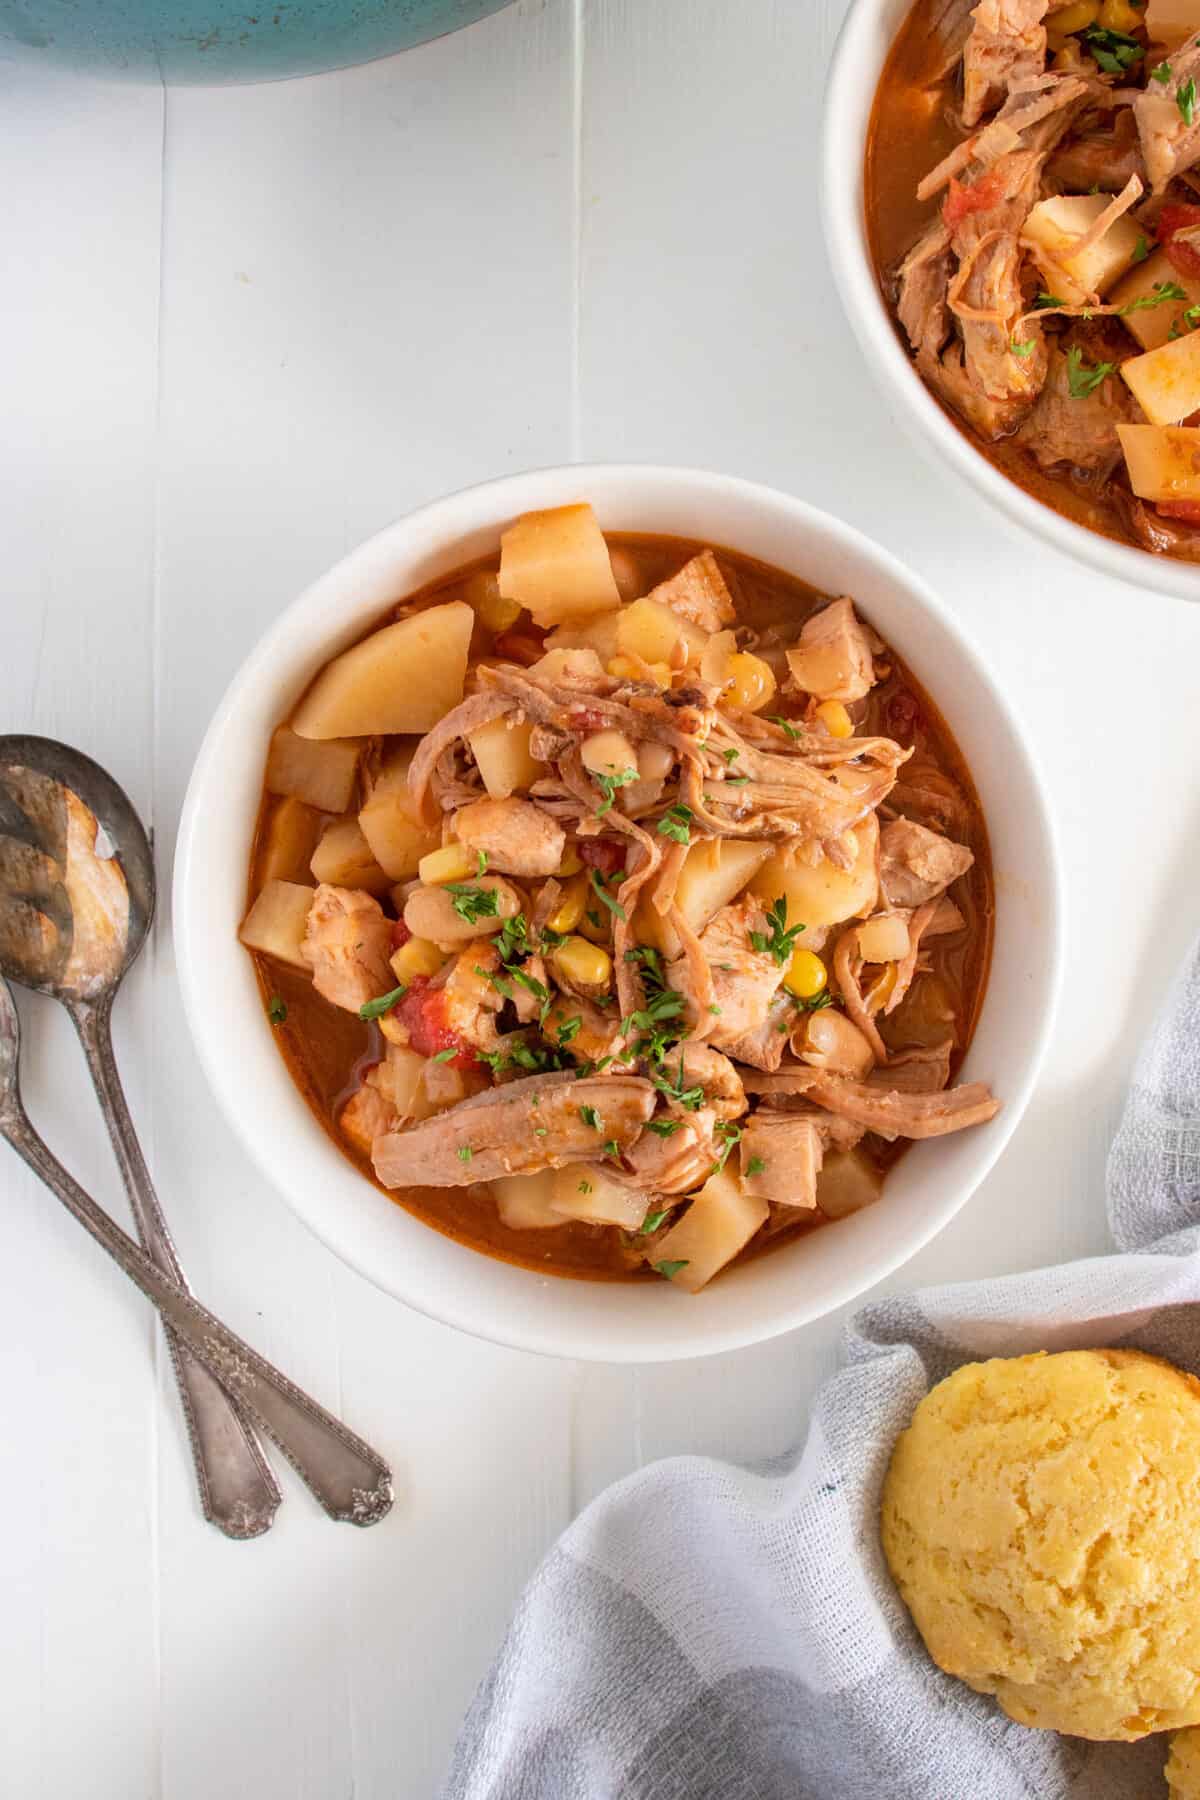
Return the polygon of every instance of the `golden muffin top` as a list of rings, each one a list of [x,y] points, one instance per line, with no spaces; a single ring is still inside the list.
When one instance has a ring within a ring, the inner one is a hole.
[[[1200,1722],[1200,1382],[1157,1358],[1130,1350],[1086,1350],[994,1360],[963,1366],[926,1395],[896,1446],[884,1486],[881,1528],[886,1558],[928,1650],[939,1666],[997,1700],[1019,1722],[1097,1739],[1127,1739]]]

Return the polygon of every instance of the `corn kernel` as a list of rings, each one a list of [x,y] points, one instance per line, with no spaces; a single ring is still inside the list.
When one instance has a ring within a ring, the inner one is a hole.
[[[619,654],[608,660],[607,673],[617,679],[635,681],[643,679],[641,662],[623,654]]]
[[[421,858],[418,865],[418,872],[421,882],[427,885],[443,884],[462,881],[478,873],[478,858],[475,852],[459,842],[451,842]]]
[[[813,998],[827,987],[827,972],[824,964],[816,954],[805,949],[798,949],[793,954],[782,985],[797,998],[805,1000]]]
[[[551,931],[560,934],[572,933],[582,918],[587,901],[589,889],[586,879],[580,873],[565,886],[559,906],[546,922]]]
[[[851,737],[854,731],[853,722],[844,704],[836,700],[828,700],[820,703],[815,710],[815,717],[821,721],[832,737],[841,739]]]
[[[1102,0],[1099,15],[1099,22],[1102,27],[1128,35],[1138,29],[1144,22],[1143,13],[1128,0]]]
[[[1095,23],[1101,9],[1100,0],[1072,0],[1072,2],[1054,11],[1047,20],[1048,27],[1058,36],[1068,35]]]
[[[445,959],[443,952],[430,940],[413,936],[392,955],[390,962],[398,981],[406,984],[417,976],[431,977],[439,971]]]
[[[567,877],[577,874],[584,867],[573,840],[567,838],[556,874],[559,877]]]
[[[576,987],[602,990],[607,988],[611,980],[612,962],[607,950],[578,936],[571,936],[551,953],[551,963],[563,980]]]
[[[759,710],[768,703],[776,693],[777,685],[774,673],[766,662],[749,652],[735,652],[728,659],[722,697],[741,709],[752,712]]]
[[[670,665],[663,661],[656,661],[647,664],[650,677],[659,688],[664,690],[670,687],[672,678],[672,671]]]

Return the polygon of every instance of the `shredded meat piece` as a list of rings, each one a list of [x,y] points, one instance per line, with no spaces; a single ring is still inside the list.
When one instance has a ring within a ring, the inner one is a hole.
[[[647,1129],[625,1158],[629,1178],[636,1186],[667,1196],[683,1194],[701,1186],[711,1173],[717,1154],[712,1135],[713,1114],[705,1111],[675,1120],[679,1128],[666,1137]]]
[[[316,888],[300,953],[313,970],[313,984],[317,992],[334,1004],[355,1013],[368,1002],[390,991],[396,985],[389,963],[391,944],[391,922],[385,917],[378,901],[360,890],[337,887],[323,883]]]
[[[718,1015],[708,1015],[713,1022],[707,1041],[716,1048],[724,1048],[760,1028],[785,972],[770,953],[753,950],[748,932],[768,933],[768,921],[759,901],[744,899],[721,908],[700,935],[699,943],[711,976],[713,1001],[721,1009]],[[682,958],[668,966],[668,983],[689,1000],[689,1013],[698,1023],[704,1015],[690,988],[691,962]]]
[[[1055,150],[1046,166],[1046,179],[1056,190],[1065,192],[1120,191],[1132,177],[1146,178],[1134,112],[1127,107],[1117,112],[1108,128],[1079,134]]]
[[[834,956],[833,973],[848,1017],[867,1041],[878,1063],[887,1064],[888,1052],[866,1005],[859,984],[859,974],[863,965],[858,952],[858,927],[856,923],[847,927],[838,938]]]
[[[977,124],[985,112],[996,106],[1016,83],[1042,75],[1047,42],[1043,21],[1049,0],[981,0],[972,11],[972,28],[963,51],[964,90],[963,119],[967,127]]]
[[[683,1078],[686,1085],[699,1084],[705,1091],[705,1106],[716,1119],[728,1121],[741,1116],[746,1110],[745,1091],[740,1077],[730,1057],[709,1046],[691,1039],[682,1044]]]
[[[938,218],[933,220],[902,262],[897,273],[897,312],[914,352],[933,359],[937,358],[951,333],[952,321],[946,302],[946,296],[954,266],[948,227]]]
[[[747,1192],[757,1194],[774,1203],[793,1208],[816,1209],[816,1186],[824,1155],[824,1140],[815,1116],[772,1112],[759,1108],[747,1121],[739,1147],[742,1185]]]
[[[1183,522],[1172,520],[1162,515],[1119,485],[1113,489],[1113,496],[1131,533],[1143,547],[1155,553],[1172,555],[1178,559],[1200,562],[1200,531]]]
[[[1134,100],[1133,109],[1146,170],[1154,195],[1162,194],[1171,180],[1193,166],[1200,157],[1200,109],[1196,109],[1191,125],[1187,123],[1179,102],[1180,91],[1190,80],[1200,86],[1200,40],[1199,36],[1170,58],[1170,80],[1164,85],[1152,81]]]
[[[857,701],[868,693],[876,680],[869,638],[849,597],[840,597],[811,615],[802,627],[796,648],[787,651],[787,662],[797,686],[821,700]]]
[[[1117,375],[1111,375],[1082,397],[1072,397],[1069,381],[1068,351],[1077,349],[1090,366],[1114,358],[1118,364],[1127,353],[1127,339],[1115,343],[1096,326],[1071,332],[1050,349],[1046,383],[1034,407],[1019,429],[1018,438],[1043,469],[1069,464],[1106,479],[1122,459],[1116,425],[1139,417],[1139,411],[1127,386]]]
[[[763,1070],[777,1069],[789,1044],[789,1033],[794,1010],[790,997],[780,991],[772,999],[766,1017],[756,1031],[745,1033],[726,1046],[729,1055],[739,1061]]]
[[[914,911],[909,922],[909,946],[907,954],[896,964],[894,984],[883,1008],[885,1015],[893,1013],[906,997],[918,971],[921,940],[933,923],[941,900],[936,898],[924,903]]]
[[[417,1186],[454,1187],[594,1158],[599,1143],[614,1142],[622,1153],[632,1148],[655,1106],[655,1090],[647,1080],[626,1074],[578,1078],[571,1071],[534,1076],[490,1089],[406,1130],[388,1133],[375,1141],[372,1153],[376,1175],[385,1187]],[[580,1113],[594,1108],[598,1123],[592,1127]]]
[[[892,1056],[886,1069],[875,1069],[864,1077],[864,1085],[883,1092],[931,1093],[943,1091],[949,1083],[951,1057],[954,1049],[954,1039],[947,1039],[937,1045],[910,1049]]]
[[[901,817],[886,824],[881,831],[879,850],[879,873],[882,892],[889,908],[915,907],[941,893],[971,868],[975,859],[970,849],[938,834],[912,820]]]
[[[985,1083],[975,1082],[941,1092],[904,1092],[897,1083],[886,1084],[881,1071],[877,1082],[855,1082],[809,1070],[782,1070],[775,1074],[755,1074],[744,1077],[747,1091],[769,1095],[803,1094],[831,1113],[838,1114],[890,1141],[898,1137],[919,1140],[943,1135],[989,1121],[1000,1109]]]
[[[360,1086],[343,1107],[338,1117],[339,1130],[363,1159],[370,1159],[374,1139],[398,1127],[399,1117],[395,1108],[377,1086],[368,1082]]]
[[[426,733],[418,745],[408,772],[409,794],[416,817],[429,822],[437,815],[429,803],[429,786],[444,750],[482,725],[514,709],[512,700],[503,693],[475,694],[464,700]]]

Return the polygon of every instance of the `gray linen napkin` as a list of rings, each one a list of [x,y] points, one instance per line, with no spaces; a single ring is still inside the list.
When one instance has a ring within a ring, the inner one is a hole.
[[[1023,1728],[929,1662],[891,1583],[877,1543],[878,1495],[892,1444],[927,1388],[964,1361],[1031,1350],[1125,1344],[1155,1352],[1200,1375],[1200,983],[1200,945],[1195,947],[1140,1059],[1109,1163],[1109,1220],[1119,1253],[1031,1273],[930,1289],[866,1305],[848,1328],[845,1365],[819,1393],[801,1459],[784,1473],[761,1474],[694,1457],[653,1464],[603,1493],[569,1528],[533,1579],[463,1729],[446,1791],[447,1800],[891,1800],[1146,1800],[1163,1794],[1164,1737],[1129,1745],[1096,1744]]]

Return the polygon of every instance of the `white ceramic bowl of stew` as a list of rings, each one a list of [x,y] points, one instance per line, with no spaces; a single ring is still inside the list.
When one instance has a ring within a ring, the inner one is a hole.
[[[864,188],[865,155],[876,90],[890,50],[913,0],[854,0],[836,45],[826,93],[821,184],[824,229],[831,266],[847,316],[874,376],[897,407],[905,427],[926,454],[947,463],[1012,522],[1035,533],[1071,557],[1142,588],[1150,587],[1184,599],[1200,600],[1200,567],[1124,544],[1074,522],[1009,479],[949,417],[920,379],[881,293],[867,230]]]
[[[249,655],[218,708],[196,761],[183,812],[174,877],[174,927],[185,1009],[206,1074],[227,1117],[267,1178],[331,1250],[385,1291],[422,1312],[484,1338],[531,1350],[598,1361],[649,1362],[705,1355],[767,1339],[829,1312],[889,1274],[936,1234],[968,1200],[1017,1126],[1043,1059],[1059,981],[1061,905],[1055,848],[1046,797],[1011,707],[949,611],[917,577],[857,531],[787,495],[719,474],[667,468],[612,465],[555,469],[506,478],[442,499],[401,520],[353,552],[292,603]],[[589,499],[605,530],[689,537],[750,555],[833,595],[849,593],[934,699],[972,772],[989,833],[997,894],[991,979],[959,1080],[987,1080],[1003,1105],[985,1126],[913,1145],[890,1173],[877,1205],[731,1268],[694,1298],[664,1282],[579,1280],[544,1275],[471,1250],[392,1203],[339,1150],[301,1097],[273,1040],[250,958],[237,939],[268,740],[324,661],[364,633],[393,601],[497,547],[501,530],[520,513]]]

